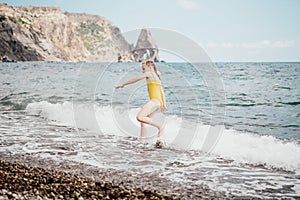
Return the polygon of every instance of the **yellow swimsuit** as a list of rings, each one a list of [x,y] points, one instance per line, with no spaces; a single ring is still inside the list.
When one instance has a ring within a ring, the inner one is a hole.
[[[153,79],[147,78],[146,80],[148,87],[148,92],[150,100],[155,98],[156,99],[160,102],[160,104],[161,108],[164,104],[162,99],[161,86],[160,80]],[[154,78],[158,77],[150,72]]]

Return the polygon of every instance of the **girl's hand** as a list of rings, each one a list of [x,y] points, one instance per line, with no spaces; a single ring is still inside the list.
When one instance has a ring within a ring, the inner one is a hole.
[[[124,86],[122,83],[121,85],[115,86],[116,89],[123,88]]]
[[[164,112],[166,112],[168,110],[166,106],[165,105],[160,109]]]

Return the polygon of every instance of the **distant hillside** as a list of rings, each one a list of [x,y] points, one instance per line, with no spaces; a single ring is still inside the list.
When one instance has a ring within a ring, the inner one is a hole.
[[[5,55],[9,58],[19,61],[93,61],[91,62],[117,61],[119,55],[124,55],[129,53],[132,49],[120,32],[119,28],[103,17],[93,15],[62,12],[59,7],[16,7],[0,4],[0,57]]]

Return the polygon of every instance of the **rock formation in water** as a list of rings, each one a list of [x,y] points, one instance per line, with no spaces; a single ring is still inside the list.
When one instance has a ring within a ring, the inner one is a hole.
[[[136,60],[140,60],[151,59],[155,61],[159,61],[158,51],[158,47],[156,43],[149,30],[147,29],[142,29],[140,34],[135,48],[133,52],[134,56],[134,57]]]
[[[11,59],[21,61],[89,61],[93,62],[102,61],[110,62],[117,61],[118,54],[124,55],[131,51],[131,47],[123,37],[119,29],[106,19],[100,16],[84,14],[78,14],[63,12],[57,7],[25,7],[21,6],[15,7],[4,4],[0,4],[0,56],[5,56]]]
[[[150,32],[150,30],[143,28],[145,29],[142,29],[139,36],[135,47],[131,52],[126,54],[127,55],[119,55],[118,60],[120,62],[129,61],[138,62],[149,59],[153,60],[156,62],[160,61],[159,60],[158,51],[158,47],[155,41]]]

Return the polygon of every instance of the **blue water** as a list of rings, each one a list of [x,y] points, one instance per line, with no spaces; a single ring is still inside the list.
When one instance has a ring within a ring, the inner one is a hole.
[[[146,82],[142,81],[119,90],[115,90],[114,86],[141,73],[140,63],[0,63],[0,152],[16,154],[23,153],[59,159],[66,159],[86,162],[100,167],[117,168],[132,170],[158,171],[174,181],[205,184],[214,189],[241,195],[249,195],[257,197],[297,197],[300,192],[299,176],[300,170],[300,105],[300,63],[201,63],[196,66],[186,63],[159,63],[158,68],[162,75],[162,80],[167,100],[168,112],[164,114],[166,122],[166,140],[171,147],[160,151],[139,151],[136,147],[136,138],[139,134],[139,126],[134,117],[144,103],[148,101]],[[223,131],[216,140],[210,155],[206,154],[201,147],[201,138],[211,127]],[[181,130],[183,134],[182,139],[189,139],[185,148],[178,148],[171,136]],[[182,164],[177,167],[171,163],[175,160]],[[184,134],[190,132],[191,127],[195,129],[192,135]],[[283,190],[287,184],[291,190]],[[218,129],[221,124],[226,127]],[[276,190],[270,193],[269,188]],[[156,133],[153,129],[148,133]]]
[[[252,132],[265,135],[271,135],[283,139],[290,139],[299,141],[300,137],[300,131],[299,127],[300,123],[300,90],[299,86],[300,82],[300,63],[237,63],[229,64],[217,64],[220,70],[224,79],[226,94],[226,113],[228,126],[233,127],[239,130]]]
[[[300,63],[217,63],[216,66],[222,79],[226,99],[218,105],[220,108],[225,107],[225,124],[227,128],[264,135],[271,135],[278,138],[300,141]],[[102,105],[118,104],[134,107],[140,106],[148,100],[145,83],[138,83],[140,88],[131,94],[130,102],[124,102],[122,98],[127,100],[129,90],[122,91],[119,99],[113,99],[112,94],[116,95],[112,88],[123,75],[128,78],[138,75],[141,71],[138,64],[124,63],[107,64],[71,63],[26,63],[6,64],[2,63],[0,68],[1,74],[1,105],[3,110],[24,109],[29,102],[40,101],[44,100],[53,103],[63,102],[68,100],[83,101],[92,101]],[[203,77],[201,70],[206,70],[205,64],[201,64],[200,73],[189,64],[183,63],[166,63],[158,65],[163,74],[163,81],[167,98],[169,110],[168,114],[173,114],[200,121],[207,124],[211,124],[211,115],[210,92],[204,82],[207,77]],[[183,76],[184,84],[177,79],[179,75]],[[175,71],[170,72],[170,68]]]

